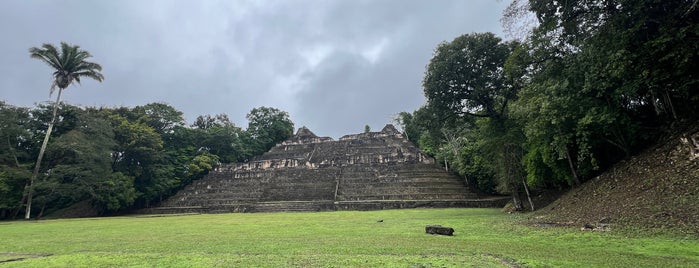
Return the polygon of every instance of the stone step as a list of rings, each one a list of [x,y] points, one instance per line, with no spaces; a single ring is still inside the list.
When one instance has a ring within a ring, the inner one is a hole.
[[[419,200],[428,201],[444,199],[470,199],[475,198],[478,196],[467,194],[433,194],[427,193],[425,194],[416,193],[412,194],[378,194],[374,195],[370,194],[352,195],[338,195],[336,200],[345,201],[350,201],[373,200]]]
[[[434,164],[434,160],[424,155],[392,127],[388,126],[380,132],[373,132],[344,136],[338,141],[317,136],[305,128],[290,139],[279,144],[267,152],[246,163],[224,165],[217,168],[202,179],[195,181],[173,196],[161,203],[159,208],[150,210],[170,213],[185,212],[212,213],[286,211],[321,211],[341,209],[375,209],[428,206],[491,206],[500,201],[478,201],[478,195],[470,191],[461,178],[447,172]]]
[[[137,211],[137,214],[175,214],[198,213],[208,213],[202,207],[198,206],[159,206],[157,207],[141,209],[140,211]]]
[[[184,200],[197,198],[214,199],[238,199],[242,200],[251,199],[259,199],[263,194],[263,192],[246,192],[242,190],[239,190],[234,192],[208,192],[204,191],[184,192],[178,195],[174,198],[169,198],[169,200]]]
[[[344,189],[342,188],[338,189],[338,195],[346,195],[357,196],[366,195],[389,194],[431,194],[435,195],[446,194],[473,194],[465,189],[443,188],[406,188],[394,187],[392,188],[350,188]]]
[[[432,186],[437,187],[466,189],[467,188],[462,181],[445,180],[441,180],[435,181],[416,179],[404,180],[389,180],[385,179],[365,180],[349,180],[341,179],[340,182],[340,186],[353,187],[351,188],[357,187],[364,188],[365,186],[380,187],[427,187]]]
[[[317,200],[319,201],[301,202],[261,202],[256,204],[253,208],[255,212],[295,212],[318,211],[327,211],[334,210],[334,206],[333,201],[329,200]]]
[[[173,214],[196,213],[222,213],[245,212],[298,212],[321,211],[346,210],[371,210],[428,207],[501,207],[510,199],[507,197],[497,197],[499,198],[479,199],[443,199],[426,201],[424,200],[413,200],[409,199],[401,200],[368,200],[346,201],[338,201],[334,202],[329,200],[309,201],[257,202],[259,203],[239,203],[224,205],[219,204],[207,206],[188,206],[158,207],[140,210],[140,214]]]
[[[503,198],[480,199],[460,200],[432,200],[428,201],[422,200],[373,200],[351,201],[340,201],[336,202],[335,207],[336,210],[375,210],[390,209],[413,208],[429,207],[432,208],[460,207],[503,207],[509,200],[508,196]]]

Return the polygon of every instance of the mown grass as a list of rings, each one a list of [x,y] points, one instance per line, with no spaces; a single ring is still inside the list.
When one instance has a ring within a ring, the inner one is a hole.
[[[576,228],[544,228],[518,224],[513,216],[504,214],[494,209],[412,209],[362,212],[351,211],[312,213],[274,213],[195,215],[160,217],[124,217],[13,222],[0,223],[0,261],[19,255],[30,256],[22,260],[0,263],[4,267],[301,267],[593,267],[699,267],[699,240],[687,238],[634,235],[629,237],[619,232],[582,232]],[[429,224],[439,224],[452,227],[456,230],[454,237],[426,235],[423,228]]]

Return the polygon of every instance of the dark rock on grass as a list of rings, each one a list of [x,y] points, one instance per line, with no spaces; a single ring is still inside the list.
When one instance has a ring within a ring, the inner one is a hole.
[[[444,227],[440,225],[427,225],[425,228],[426,233],[431,234],[453,236],[454,230],[453,228],[449,227]]]

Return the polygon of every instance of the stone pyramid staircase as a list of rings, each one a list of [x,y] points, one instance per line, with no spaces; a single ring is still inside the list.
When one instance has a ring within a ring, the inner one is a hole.
[[[318,137],[305,127],[300,129],[295,136],[274,147],[268,152],[246,163],[223,165],[154,207],[142,210],[141,213],[214,213],[247,212],[314,211],[349,210],[372,210],[394,208],[435,207],[502,207],[508,198],[478,195],[463,184],[463,180],[443,170],[408,141],[390,124],[380,131],[345,136],[336,141],[326,137]]]

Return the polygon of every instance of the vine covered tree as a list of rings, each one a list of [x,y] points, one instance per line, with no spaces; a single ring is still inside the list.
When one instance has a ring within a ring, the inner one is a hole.
[[[61,42],[60,52],[56,47],[51,44],[43,44],[41,48],[33,47],[29,49],[31,58],[35,58],[47,64],[55,70],[52,75],[53,77],[53,82],[50,88],[50,96],[57,88],[58,91],[55,103],[53,105],[52,119],[49,123],[40,151],[35,164],[34,170],[30,179],[26,195],[26,202],[25,219],[29,219],[31,213],[32,197],[34,184],[40,169],[42,159],[46,150],[47,144],[57,117],[62,91],[75,82],[80,83],[80,79],[85,77],[93,79],[101,82],[104,78],[101,72],[102,68],[99,64],[92,62],[86,60],[93,55],[77,46]]]

